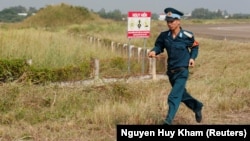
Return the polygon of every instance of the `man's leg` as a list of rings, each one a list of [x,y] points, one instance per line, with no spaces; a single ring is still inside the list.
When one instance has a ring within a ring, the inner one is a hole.
[[[182,100],[183,96],[182,96],[185,90],[186,80],[187,80],[186,73],[187,73],[186,71],[182,71],[182,72],[177,73],[170,77],[170,82],[172,86],[172,89],[168,97],[168,105],[169,107],[167,115],[165,120],[165,124],[172,124],[172,122],[175,116],[180,104],[181,100]]]
[[[195,117],[197,122],[201,122],[202,118],[202,113],[201,113],[203,105],[203,103],[202,103],[196,99],[191,96],[186,90],[185,88],[183,95],[182,100],[183,103],[195,113]]]

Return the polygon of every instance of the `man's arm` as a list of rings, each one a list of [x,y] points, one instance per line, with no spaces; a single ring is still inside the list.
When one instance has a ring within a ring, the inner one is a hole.
[[[189,65],[190,67],[194,67],[195,65],[195,59],[196,59],[198,55],[199,45],[198,41],[195,40],[191,48],[190,55]]]
[[[150,51],[148,54],[149,57],[154,57],[159,54],[163,52],[164,50],[164,33],[162,32],[157,38],[155,42],[154,46]]]

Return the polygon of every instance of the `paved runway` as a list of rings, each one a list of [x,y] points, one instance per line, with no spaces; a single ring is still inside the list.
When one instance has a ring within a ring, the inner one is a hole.
[[[203,37],[216,39],[223,40],[235,40],[245,42],[250,42],[250,24],[225,24],[221,25],[187,25],[183,26],[183,28],[191,31],[195,34],[196,37]]]

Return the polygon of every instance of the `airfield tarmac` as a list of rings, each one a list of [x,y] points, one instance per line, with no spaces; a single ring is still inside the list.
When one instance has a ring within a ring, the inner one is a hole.
[[[183,27],[184,29],[192,31],[196,37],[207,38],[209,38],[221,40],[234,40],[244,42],[250,42],[250,24],[217,24],[209,25],[205,24],[203,25],[184,25]]]

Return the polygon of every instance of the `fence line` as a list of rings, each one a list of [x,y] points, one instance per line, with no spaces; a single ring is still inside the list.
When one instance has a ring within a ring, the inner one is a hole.
[[[148,67],[146,70],[148,70],[147,73],[147,74],[152,75],[152,79],[157,79],[156,76],[156,74],[162,73],[166,71],[166,57],[164,56],[159,57],[155,58],[148,58],[148,56],[147,55],[150,50],[151,49],[145,49],[140,47],[136,47],[133,45],[128,46],[127,44],[118,43],[110,40],[104,39],[104,40],[91,36],[87,36],[87,41],[88,39],[90,43],[95,44],[99,47],[105,46],[106,47],[107,47],[113,52],[119,53],[122,56],[126,58],[127,57],[130,49],[130,55],[129,57],[138,59],[137,60],[137,62],[146,61],[148,65],[144,65]],[[99,73],[100,75],[100,68],[99,59],[95,58],[94,59],[92,62],[96,63],[92,65],[94,66],[93,70],[94,74],[94,79],[98,79],[100,78]],[[157,72],[157,68],[162,68],[158,70]],[[143,69],[143,74],[144,72],[144,67]],[[161,70],[164,70],[162,71],[158,71]]]
[[[94,63],[93,67],[94,79],[96,80],[100,78],[99,73],[100,75],[100,65],[99,61],[100,63],[99,59],[95,58],[93,58],[92,62]],[[153,80],[157,79],[156,78],[156,73],[157,75],[156,70],[156,58],[149,58],[150,65],[149,66],[149,74],[151,74]]]

